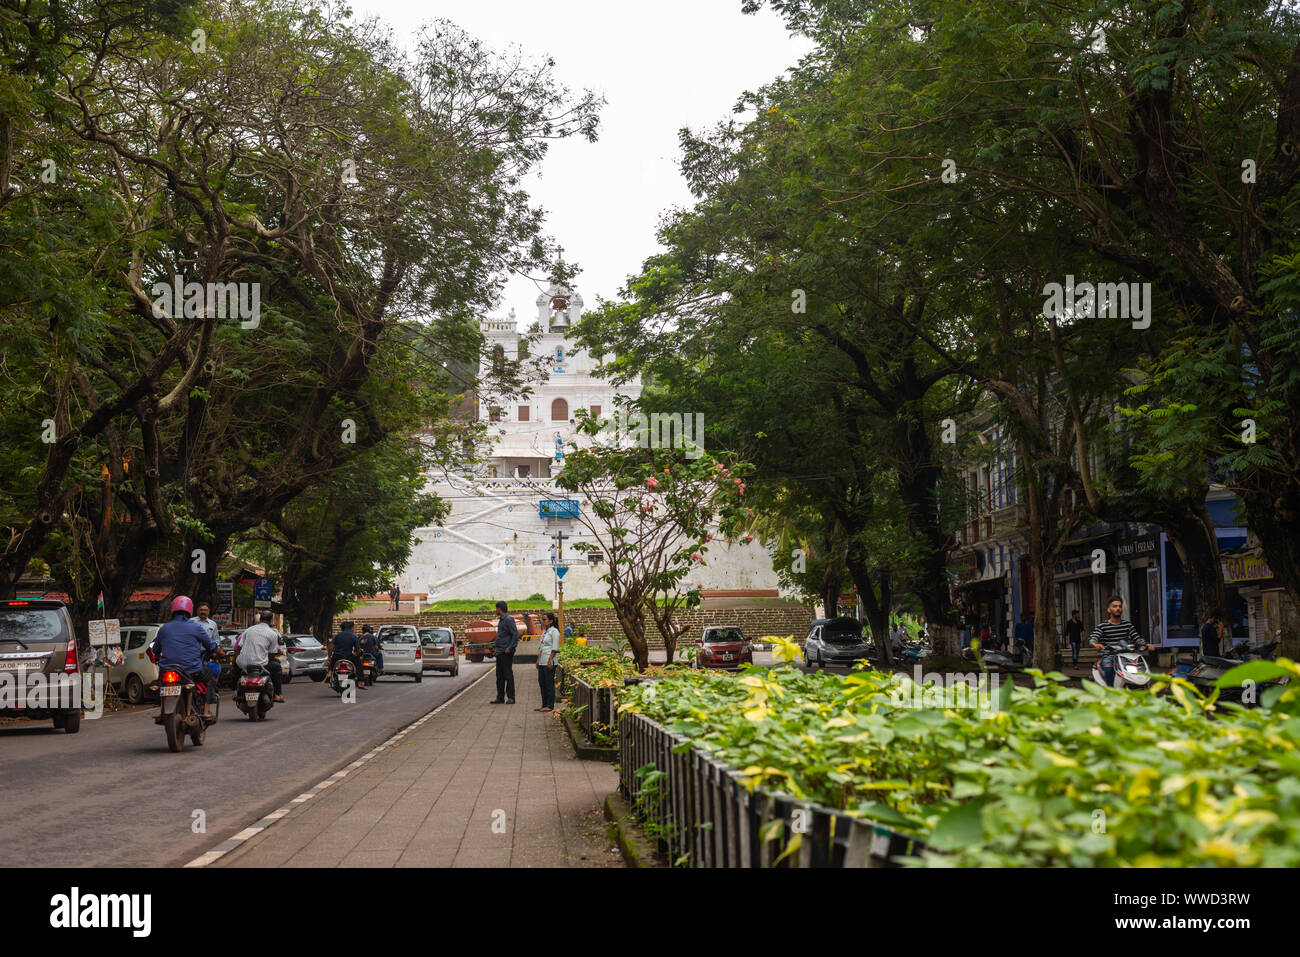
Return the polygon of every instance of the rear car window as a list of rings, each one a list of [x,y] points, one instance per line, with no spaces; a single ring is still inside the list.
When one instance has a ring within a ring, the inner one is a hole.
[[[27,643],[36,642],[67,641],[69,637],[66,630],[65,618],[58,609],[44,608],[0,607],[0,642],[8,643],[19,642]]]
[[[312,650],[323,647],[313,636],[307,635],[290,635],[285,637],[285,642],[294,646]]]
[[[453,640],[453,636],[451,631],[447,629],[425,629],[420,632],[423,643],[442,644],[450,644]]]
[[[405,628],[386,626],[379,630],[378,637],[381,642],[400,643],[417,643],[417,634],[413,628]]]

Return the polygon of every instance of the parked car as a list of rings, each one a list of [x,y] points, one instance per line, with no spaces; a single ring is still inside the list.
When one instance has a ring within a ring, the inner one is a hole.
[[[28,678],[38,672],[47,676],[65,676],[77,685],[70,693],[71,700],[78,704],[74,708],[13,707],[20,703],[26,706],[27,686],[14,689],[16,695],[23,695],[24,701],[0,702],[0,717],[20,717],[36,719],[52,718],[54,728],[73,734],[79,731],[82,714],[80,705],[81,685],[81,653],[76,639],[71,617],[62,601],[42,599],[38,600],[15,600],[0,602],[0,670],[15,675],[15,683],[20,672]]]
[[[810,667],[833,665],[850,665],[859,660],[869,659],[872,651],[870,644],[862,633],[862,626],[858,619],[848,616],[831,619],[816,619],[811,623],[809,633],[804,644],[804,661]]]
[[[423,680],[423,651],[418,631],[414,625],[381,625],[378,631],[378,637],[383,653],[383,675],[402,674],[413,676],[417,684]]]
[[[161,625],[133,625],[120,627],[124,660],[122,664],[109,666],[108,681],[130,704],[139,704],[144,701],[149,687],[156,684],[159,672],[157,667],[146,654]]]
[[[285,683],[289,682],[293,677],[308,676],[314,681],[320,682],[325,679],[327,668],[327,653],[324,647],[312,634],[290,634],[283,637],[286,648],[288,661],[283,666]]]
[[[453,629],[440,627],[419,629],[423,655],[424,670],[444,671],[455,677],[459,672],[459,657]]]
[[[753,664],[753,649],[751,644],[738,627],[710,627],[704,629],[700,644],[700,653],[696,661],[697,667],[737,670],[744,664]]]

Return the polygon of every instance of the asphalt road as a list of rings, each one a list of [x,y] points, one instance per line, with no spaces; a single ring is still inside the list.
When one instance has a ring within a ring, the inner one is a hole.
[[[493,665],[462,661],[459,677],[428,671],[419,685],[407,676],[381,677],[373,688],[358,691],[356,704],[344,704],[326,685],[301,677],[284,686],[285,703],[276,705],[261,722],[252,722],[235,707],[229,690],[222,690],[220,718],[207,732],[205,744],[197,749],[187,740],[182,753],[169,752],[163,729],[153,722],[156,706],[84,721],[75,736],[53,730],[49,721],[0,727],[0,866],[181,866],[334,772],[477,679]],[[195,833],[196,811],[204,811],[206,831]]]

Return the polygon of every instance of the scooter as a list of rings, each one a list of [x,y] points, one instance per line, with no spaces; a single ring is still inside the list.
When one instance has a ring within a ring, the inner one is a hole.
[[[373,686],[379,673],[376,658],[373,654],[362,652],[361,656],[362,672],[362,679],[368,687]]]
[[[346,688],[357,686],[357,676],[355,666],[350,659],[342,659],[334,663],[329,673],[328,682],[332,690],[337,694],[342,695]]]
[[[1151,680],[1149,667],[1142,653],[1147,647],[1146,642],[1139,640],[1118,642],[1102,653],[1094,664],[1092,671],[1092,679],[1101,685],[1117,688],[1128,687],[1143,687],[1149,684]],[[1102,662],[1108,658],[1113,659],[1114,675],[1112,681],[1108,684],[1103,675]]]
[[[1218,680],[1231,669],[1245,662],[1256,660],[1273,660],[1280,642],[1280,631],[1277,631],[1277,640],[1267,642],[1239,643],[1222,656],[1198,655],[1190,665],[1176,663],[1169,674],[1176,677],[1183,677],[1194,685],[1202,692],[1207,694],[1213,691]],[[1242,700],[1244,686],[1219,688],[1219,695],[1222,700]],[[1285,683],[1290,679],[1283,677],[1259,683],[1260,688]]]
[[[237,707],[253,721],[263,720],[266,714],[274,705],[273,685],[268,670],[259,665],[250,665],[240,676],[235,698]]]
[[[985,666],[990,669],[1005,670],[1016,670],[1028,667],[1032,664],[1032,652],[1023,639],[1015,639],[1013,650],[1009,652],[993,649],[982,651]],[[971,646],[967,646],[962,653],[965,659],[971,661],[979,661],[975,651]]]

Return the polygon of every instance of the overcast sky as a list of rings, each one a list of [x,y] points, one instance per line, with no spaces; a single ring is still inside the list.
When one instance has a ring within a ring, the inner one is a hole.
[[[766,10],[750,17],[740,14],[741,0],[656,0],[634,4],[621,0],[352,0],[356,17],[379,16],[404,36],[429,19],[448,18],[498,51],[517,43],[529,57],[554,57],[556,78],[575,91],[589,88],[606,97],[598,142],[575,139],[553,142],[540,174],[528,182],[535,201],[547,210],[547,231],[564,247],[566,261],[576,261],[583,270],[575,284],[589,307],[600,296],[615,298],[626,277],[657,249],[654,230],[663,210],[689,204],[691,198],[678,170],[677,131],[684,126],[698,129],[728,117],[739,93],[763,85],[794,64],[810,44],[789,36],[779,18]],[[532,318],[537,286],[527,278],[515,277],[509,280],[499,313],[515,308],[521,320]]]

